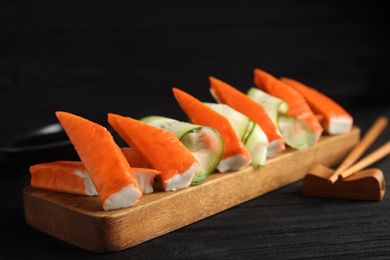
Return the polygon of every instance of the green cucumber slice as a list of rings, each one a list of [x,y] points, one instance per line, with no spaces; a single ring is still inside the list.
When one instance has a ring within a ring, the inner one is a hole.
[[[256,167],[261,167],[265,166],[266,161],[267,157],[268,145],[268,139],[265,133],[259,125],[255,122],[251,120],[248,129],[247,134],[244,139],[244,144],[250,154],[252,159],[252,163],[251,164]]]
[[[141,121],[159,128],[165,129],[171,132],[185,145],[187,149],[191,151],[200,164],[196,173],[190,185],[195,185],[204,182],[216,169],[222,158],[224,150],[224,143],[222,138],[218,131],[210,127],[193,124],[162,116],[148,116],[140,119]]]
[[[295,149],[300,150],[304,149],[314,144],[315,140],[313,132],[311,130],[305,123],[294,116],[284,115],[279,115],[278,120],[278,126],[281,132],[286,144],[290,147]]]
[[[264,166],[266,161],[267,155],[268,139],[265,133],[259,125],[248,117],[240,112],[225,104],[215,103],[211,103],[203,102],[207,105],[219,113],[225,116],[229,121],[244,144],[250,155],[252,160],[251,165],[254,166]]]
[[[247,95],[252,99],[263,106],[267,113],[270,117],[276,126],[277,125],[278,117],[279,114],[286,114],[289,108],[288,103],[263,91],[255,87],[251,87],[247,92]]]
[[[276,125],[283,137],[285,144],[292,148],[300,150],[310,146],[314,143],[314,136],[312,132],[306,124],[297,118],[293,116],[288,116],[287,113],[289,108],[288,103],[261,90],[255,87],[251,87],[247,92],[247,95],[254,100],[262,105],[271,119]]]
[[[228,105],[219,103],[203,102],[206,105],[211,108],[215,111],[221,114],[227,118],[234,129],[242,141],[245,136],[247,132],[247,129],[250,123],[250,119],[245,115],[239,112]]]

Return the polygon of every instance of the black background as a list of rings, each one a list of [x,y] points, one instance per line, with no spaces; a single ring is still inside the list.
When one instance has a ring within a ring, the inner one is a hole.
[[[108,111],[137,118],[155,114],[187,120],[172,96],[171,87],[179,87],[203,101],[213,101],[209,91],[208,76],[214,76],[245,92],[253,84],[253,68],[260,68],[277,77],[283,76],[296,79],[323,92],[346,108],[353,115],[355,122],[364,132],[378,115],[384,114],[390,117],[388,14],[381,1],[253,1],[232,3],[223,1],[207,1],[207,4],[164,1],[158,4],[148,4],[144,1],[2,1],[0,7],[0,144],[5,143],[24,132],[57,121],[54,113],[58,110],[68,111],[94,121],[105,123]],[[4,184],[0,189],[1,205],[0,223],[4,242],[0,249],[0,259],[24,258],[35,259],[98,259],[135,259],[232,258],[273,259],[334,258],[371,259],[389,255],[389,194],[379,203],[302,198],[298,182],[161,237],[124,251],[106,255],[93,254],[58,240],[28,226],[24,219],[22,191],[30,182],[29,174],[0,153],[0,170]],[[374,164],[389,177],[389,159]],[[387,140],[390,133],[388,129],[382,136],[380,142]]]
[[[57,121],[54,114],[56,110],[69,111],[94,121],[105,122],[108,111],[131,116],[136,118],[152,114],[159,114],[180,119],[185,119],[171,92],[173,86],[183,89],[203,101],[214,101],[209,93],[208,75],[214,76],[245,92],[253,83],[253,68],[261,68],[277,77],[282,76],[294,78],[323,92],[347,108],[375,106],[388,106],[389,86],[389,43],[387,39],[388,30],[384,8],[372,1],[260,1],[249,4],[242,2],[236,4],[210,0],[205,4],[166,2],[158,4],[148,4],[142,1],[90,1],[9,1],[0,5],[0,34],[1,38],[0,59],[0,117],[2,121],[1,138],[5,141],[19,132]]]

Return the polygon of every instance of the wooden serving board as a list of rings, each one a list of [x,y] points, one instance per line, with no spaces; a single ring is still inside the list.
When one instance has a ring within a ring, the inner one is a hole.
[[[268,159],[264,168],[255,168],[251,166],[239,171],[223,173],[215,173],[202,184],[175,191],[165,192],[158,186],[153,193],[144,195],[139,202],[129,208],[110,211],[104,211],[97,197],[90,197],[36,189],[29,186],[24,189],[24,205],[26,222],[31,226],[41,231],[71,244],[90,251],[100,253],[113,252],[123,250],[168,233],[245,202],[302,179],[313,164],[320,163],[326,166],[332,166],[340,162],[360,139],[360,131],[359,127],[354,127],[350,133],[336,136],[323,136],[318,144],[304,150],[299,150],[288,149],[273,158]]]

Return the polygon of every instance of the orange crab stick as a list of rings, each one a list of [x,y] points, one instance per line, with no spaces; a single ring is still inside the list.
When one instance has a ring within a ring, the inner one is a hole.
[[[217,130],[220,134],[224,142],[224,152],[221,160],[216,169],[220,172],[238,170],[250,164],[252,160],[249,153],[240,139],[240,138],[227,118],[214,110],[199,100],[187,93],[177,88],[172,88],[174,96],[179,105],[192,123],[211,127]]]
[[[323,131],[323,128],[318,120],[316,116],[311,109],[305,99],[299,92],[289,85],[282,81],[276,78],[270,74],[262,70],[256,68],[254,71],[254,82],[257,87],[271,95],[281,99],[288,103],[289,109],[287,114],[296,117],[305,123],[312,131],[316,142],[320,139]]]
[[[148,165],[161,172],[157,177],[162,186],[165,191],[178,190],[189,186],[199,165],[199,162],[177,137],[173,133],[163,129],[149,125],[139,120],[111,113],[108,113],[108,121],[111,125],[132,149],[142,157]]]
[[[53,162],[43,163],[32,165],[29,169],[31,176],[31,186],[35,188],[69,193],[82,195],[93,196],[97,195],[96,189],[83,163],[79,161],[55,161]]]
[[[86,168],[81,161],[55,161],[51,162],[37,164],[30,167],[31,179],[31,186],[35,188],[43,189],[74,194],[93,196],[98,195],[96,188],[92,181]],[[132,170],[136,178],[142,189],[143,193],[149,193],[153,192],[153,187],[154,179],[160,172],[154,169],[132,167]]]
[[[154,191],[153,184],[155,179],[161,172],[154,169],[146,168],[131,167],[137,180],[140,185],[143,192],[144,193],[151,193]]]
[[[118,145],[116,144],[112,135],[105,127],[81,117],[67,112],[57,111],[56,115],[87,170],[95,186],[102,205],[104,210],[110,210],[128,207],[139,201],[143,193],[141,188],[135,177],[133,172],[130,166]]]
[[[333,100],[324,94],[296,80],[289,78],[285,77],[281,77],[280,80],[288,84],[301,93],[305,98],[307,102],[312,110],[316,115],[323,127],[325,131],[329,134],[333,135],[347,133],[351,130],[353,123],[353,118],[346,110]]]
[[[284,140],[279,130],[269,116],[264,108],[258,103],[250,98],[249,96],[230,85],[214,77],[210,76],[209,78],[210,82],[210,91],[213,97],[220,103],[226,104],[230,106],[234,109],[240,112],[248,117],[259,125],[265,133],[267,137],[269,142],[268,147],[267,157],[272,157],[285,149],[285,145]]]
[[[122,147],[121,149],[127,160],[132,167],[132,169],[143,191],[143,193],[149,193],[153,192],[153,186],[154,180],[161,172],[151,168],[145,160],[136,152],[130,147]]]
[[[141,156],[130,147],[122,147],[121,149],[127,160],[132,168],[137,167],[146,168],[150,168],[150,167]]]

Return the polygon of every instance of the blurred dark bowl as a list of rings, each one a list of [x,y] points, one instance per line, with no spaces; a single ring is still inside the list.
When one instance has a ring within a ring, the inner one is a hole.
[[[54,123],[49,125],[30,131],[0,147],[0,152],[1,152],[21,166],[30,166],[34,164],[48,162],[58,160],[80,160],[78,155],[60,123]]]

